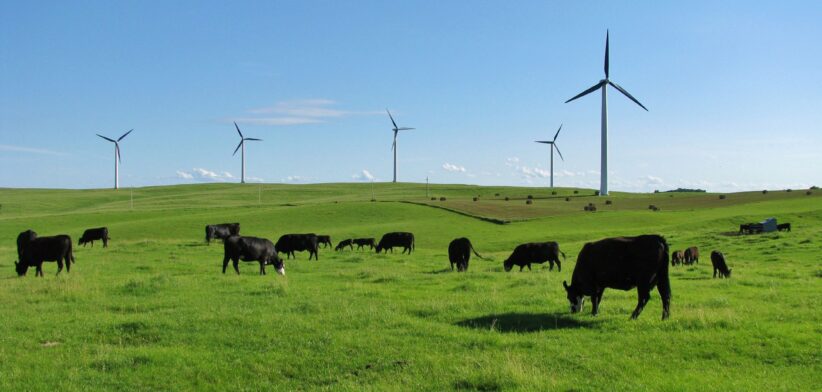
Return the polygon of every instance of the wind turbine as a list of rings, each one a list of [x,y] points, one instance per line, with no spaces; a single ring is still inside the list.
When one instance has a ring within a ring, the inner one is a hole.
[[[416,128],[402,127],[403,128],[398,127],[391,114],[387,108],[386,110],[391,120],[393,125],[393,142],[392,146],[393,154],[393,182],[396,183],[397,181],[397,136],[399,131],[406,130],[412,130]]]
[[[113,143],[115,147],[115,158],[114,165],[115,171],[114,169],[115,176],[114,189],[119,189],[119,164],[121,160],[120,150],[119,146],[119,142],[123,139],[130,133],[134,130],[131,129],[116,140],[97,134],[97,136]]]
[[[235,127],[238,133],[241,138],[241,140],[234,152],[233,155],[234,156],[238,150],[242,149],[241,156],[242,165],[241,168],[241,183],[245,183],[244,177],[245,175],[245,158],[244,154],[245,150],[244,143],[246,141],[262,141],[262,139],[252,138],[248,138],[244,137],[235,121],[234,123]]]
[[[604,196],[608,195],[607,166],[608,121],[607,104],[607,85],[610,85],[634,102],[647,111],[649,110],[623,88],[609,79],[609,34],[606,29],[606,45],[604,65],[605,79],[603,79],[595,85],[570,99],[564,103],[567,103],[586,95],[600,88],[602,95],[601,124],[601,174],[600,195]]]
[[[553,178],[554,180],[553,169],[553,152],[555,148],[556,150],[562,160],[565,161],[561,153],[556,144],[556,140],[560,131],[562,127],[562,123],[551,141],[535,141],[535,142],[544,144],[548,144],[551,146],[550,163],[550,187],[553,189],[554,185]]]

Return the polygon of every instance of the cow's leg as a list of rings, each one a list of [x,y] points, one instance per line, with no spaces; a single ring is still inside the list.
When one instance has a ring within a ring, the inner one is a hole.
[[[532,271],[531,263],[528,263],[527,266],[530,272],[531,271]]]
[[[554,267],[554,261],[549,259],[548,261],[549,263],[549,271],[552,271]]]
[[[67,273],[70,273],[71,259],[69,255],[67,253],[64,258],[65,260],[65,265]]]
[[[450,261],[451,271],[454,271],[454,267],[455,263],[452,261]]]
[[[56,275],[59,275],[62,270],[63,270],[64,266],[63,259],[62,257],[58,257],[57,260],[58,269]]]
[[[265,268],[265,261],[259,261],[260,267],[260,275],[266,275]]]
[[[561,272],[561,263],[558,257],[555,261],[557,265],[558,272]]]
[[[670,280],[666,270],[660,275],[659,280],[657,285],[657,289],[661,297],[663,306],[662,321],[668,318],[670,314],[670,305],[671,293]]]
[[[592,300],[592,315],[595,316],[598,314],[599,308],[604,290],[605,289],[598,289],[598,288],[594,290],[594,293],[591,298]]]
[[[650,298],[650,288],[647,283],[643,283],[637,287],[638,297],[638,302],[637,306],[631,315],[631,319],[636,319],[640,314],[649,300]]]
[[[42,261],[38,263],[36,269],[36,276],[44,277],[43,276]]]
[[[239,264],[239,257],[232,259],[233,268],[234,268],[236,273],[239,275],[240,273],[238,266]]]
[[[228,263],[230,258],[226,255],[224,258],[223,262],[223,266],[222,270],[223,274],[225,274]]]
[[[715,266],[713,269],[713,278],[716,278],[717,276],[717,269]]]

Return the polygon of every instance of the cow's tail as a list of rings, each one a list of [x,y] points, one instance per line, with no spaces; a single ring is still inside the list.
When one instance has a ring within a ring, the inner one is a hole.
[[[69,241],[68,256],[68,258],[72,264],[75,264],[75,258],[73,254],[73,248],[71,242],[72,241]]]
[[[558,248],[559,253],[562,255],[563,259],[564,262],[566,259],[566,254],[560,250]]]
[[[482,256],[474,249],[472,244],[469,241],[469,245],[471,249],[471,250],[475,255],[476,256],[481,259],[486,260],[488,260]]]

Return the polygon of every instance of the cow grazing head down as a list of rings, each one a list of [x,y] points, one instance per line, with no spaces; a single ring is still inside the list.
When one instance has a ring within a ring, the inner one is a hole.
[[[563,281],[563,285],[567,293],[567,297],[570,303],[570,313],[576,313],[581,311],[584,303],[584,295],[580,294],[573,286],[568,286],[566,281]]]
[[[28,268],[28,264],[23,262],[15,261],[15,269],[19,277],[20,276],[21,277],[26,275]]]
[[[273,265],[275,268],[277,273],[284,276],[285,274],[284,264],[284,260],[277,255],[275,255],[269,260],[268,265]]]
[[[504,269],[506,272],[510,272],[514,265],[510,258],[504,261]]]

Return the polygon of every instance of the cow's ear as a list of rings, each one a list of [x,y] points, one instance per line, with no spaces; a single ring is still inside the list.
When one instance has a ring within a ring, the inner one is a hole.
[[[566,281],[563,281],[563,286],[567,292],[569,290],[569,286],[568,286]]]

